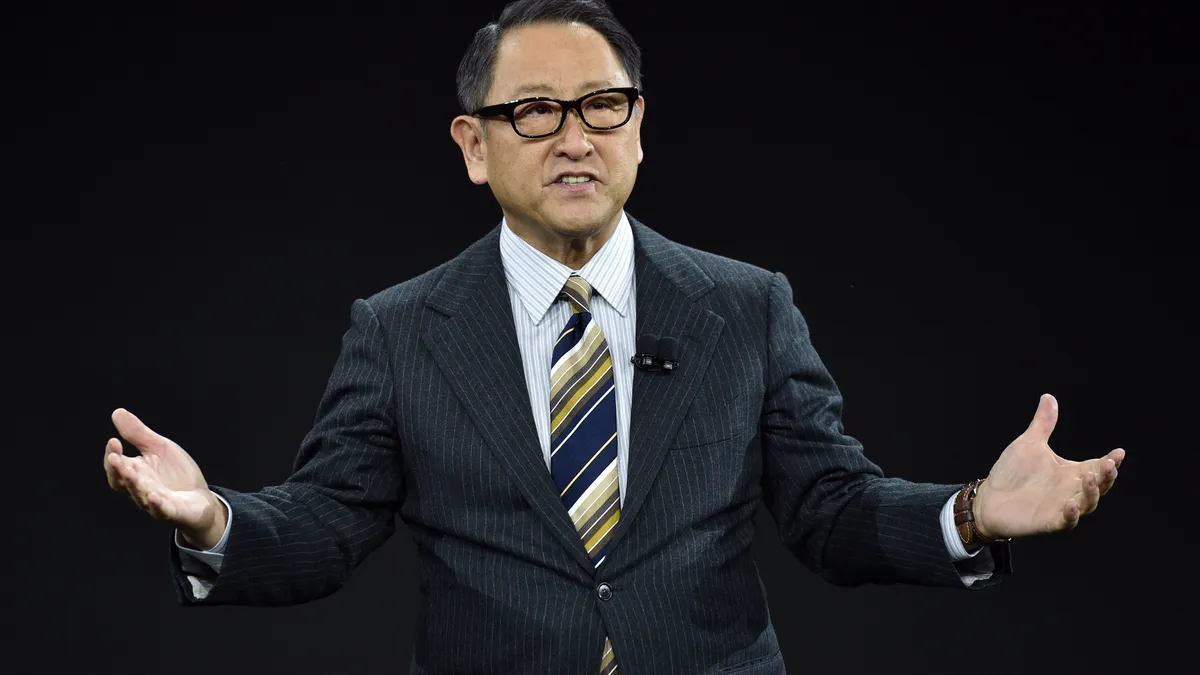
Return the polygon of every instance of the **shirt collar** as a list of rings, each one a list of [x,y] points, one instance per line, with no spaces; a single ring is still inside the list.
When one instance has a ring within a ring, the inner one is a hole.
[[[567,279],[574,270],[542,253],[513,232],[505,219],[502,223],[499,245],[507,282],[515,290],[534,325],[539,324],[556,300]],[[624,318],[627,313],[634,266],[634,244],[631,227],[623,210],[620,219],[612,236],[577,273]]]

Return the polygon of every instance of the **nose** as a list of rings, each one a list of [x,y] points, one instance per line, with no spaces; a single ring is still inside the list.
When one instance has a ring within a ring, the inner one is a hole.
[[[591,153],[593,147],[588,136],[587,129],[577,111],[570,110],[558,137],[555,148],[556,155],[569,157],[573,159],[581,159]]]

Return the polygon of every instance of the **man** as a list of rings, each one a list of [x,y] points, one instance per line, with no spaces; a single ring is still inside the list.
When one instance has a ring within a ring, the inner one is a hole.
[[[639,91],[639,49],[605,6],[594,0],[523,0],[507,6],[498,22],[479,30],[459,69],[458,88],[465,112],[450,125],[472,182],[489,185],[503,212],[503,222],[451,262],[352,305],[350,328],[291,478],[252,495],[209,485],[187,452],[121,408],[111,416],[120,434],[142,454],[128,458],[115,437],[105,447],[109,484],[177,528],[172,550],[179,598],[185,604],[291,605],[331,594],[392,532],[398,511],[416,540],[423,598],[410,672],[783,673],[782,659],[750,549],[755,511],[762,502],[775,518],[781,539],[803,564],[835,584],[902,583],[982,589],[1008,573],[1008,539],[1072,528],[1113,484],[1124,450],[1081,463],[1061,459],[1047,445],[1058,415],[1055,399],[1043,395],[1030,426],[1000,454],[985,480],[953,485],[917,484],[883,475],[842,428],[840,394],[816,353],[784,276],[673,243],[623,212],[643,156],[639,135],[647,107]]]

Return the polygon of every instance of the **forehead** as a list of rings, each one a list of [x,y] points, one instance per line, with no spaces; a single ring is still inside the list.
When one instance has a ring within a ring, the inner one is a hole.
[[[629,86],[629,79],[613,49],[602,35],[587,25],[575,23],[542,23],[515,29],[505,35],[498,48],[489,102],[499,102],[532,95],[545,95],[560,98],[573,98],[596,89],[613,86]]]

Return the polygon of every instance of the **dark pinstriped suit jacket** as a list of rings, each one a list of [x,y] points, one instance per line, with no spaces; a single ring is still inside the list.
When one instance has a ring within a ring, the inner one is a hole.
[[[335,592],[362,560],[394,531],[397,510],[416,539],[421,603],[411,673],[596,673],[606,631],[623,675],[714,672],[779,673],[784,668],[757,569],[750,554],[755,511],[764,502],[783,541],[803,564],[834,584],[903,583],[964,587],[943,543],[938,511],[959,486],[914,483],[882,476],[840,424],[841,395],[815,352],[785,276],[676,244],[631,218],[636,248],[637,333],[679,337],[679,370],[669,375],[634,371],[629,478],[622,515],[603,566],[594,568],[555,489],[536,436],[495,228],[452,261],[352,305],[351,323],[312,428],[301,444],[293,475],[282,485],[251,494],[212,487],[230,502],[235,514],[220,575],[205,600],[195,599],[172,545],[176,588],[184,604],[284,605],[309,601]],[[994,547],[999,573],[1009,572],[1007,547]],[[613,589],[609,600],[597,597],[601,582]]]

